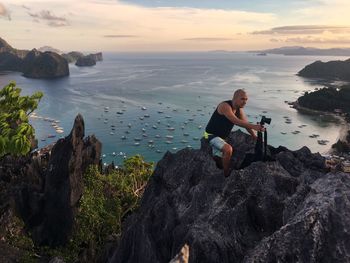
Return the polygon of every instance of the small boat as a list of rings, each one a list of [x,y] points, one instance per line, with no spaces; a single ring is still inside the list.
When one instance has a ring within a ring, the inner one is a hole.
[[[149,144],[153,144],[155,142],[153,140],[149,140],[148,142]]]
[[[131,123],[128,123],[128,125],[126,125],[130,128],[131,127]]]
[[[143,110],[147,110],[147,108],[143,106],[143,107],[140,108]]]
[[[330,141],[326,140],[317,140],[318,144],[323,145],[325,145]]]
[[[112,155],[115,156],[117,154],[114,152],[112,152]]]
[[[144,116],[145,118],[149,118],[151,116],[149,114],[145,114]]]
[[[174,131],[176,129],[174,127],[170,127],[166,129],[169,131]]]
[[[141,141],[141,138],[135,137],[134,140],[137,141]]]
[[[135,142],[134,145],[135,146],[139,146],[141,144],[139,142]]]
[[[156,136],[155,134],[155,138],[160,138],[161,136],[157,134]]]
[[[121,111],[117,111],[117,114],[122,115],[124,113]]]
[[[157,129],[157,126],[155,125],[152,126],[153,129]]]
[[[188,141],[186,140],[182,140],[181,143],[188,143]]]
[[[105,158],[106,156],[106,154],[104,154],[103,153],[102,158]]]
[[[199,140],[199,137],[193,137],[193,140]]]
[[[168,115],[166,116],[164,117],[166,118],[170,118],[172,117]]]
[[[162,151],[158,149],[156,151],[157,153],[161,153]]]
[[[126,136],[122,136],[121,138],[122,140],[126,140],[128,138]]]
[[[174,143],[171,141],[166,141],[165,143],[170,144]]]
[[[110,132],[110,135],[114,135],[114,132]]]
[[[141,135],[144,137],[148,137],[148,135],[144,133],[144,134]]]
[[[171,135],[166,135],[165,138],[169,139],[173,139],[173,136]]]
[[[139,117],[140,120],[144,120],[144,117],[142,116]]]
[[[158,125],[161,121],[159,120],[157,120]]]
[[[146,129],[144,128],[142,128],[142,132],[146,132]]]
[[[189,133],[184,133],[183,136],[189,136]]]
[[[201,129],[203,127],[200,125],[199,124],[198,129]]]
[[[46,137],[48,138],[52,138],[56,137],[56,135],[50,134]]]
[[[156,111],[160,114],[162,114],[164,112],[162,111]]]
[[[287,133],[285,132],[281,132],[281,134],[285,135]]]

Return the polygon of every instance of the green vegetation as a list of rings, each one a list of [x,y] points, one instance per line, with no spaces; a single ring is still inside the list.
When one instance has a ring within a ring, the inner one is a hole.
[[[306,92],[305,95],[301,96],[298,100],[299,105],[307,108],[316,110],[332,112],[336,109],[340,109],[344,112],[350,112],[350,86],[344,86],[338,89],[333,87],[325,88],[310,93]]]
[[[37,108],[39,102],[43,95],[40,91],[35,93],[31,96],[20,96],[21,89],[17,87],[15,82],[11,82],[0,91],[0,157],[9,154],[15,155],[15,156],[27,154],[31,148],[31,141],[34,137],[35,133],[34,129],[28,122],[28,115]]]
[[[122,222],[127,216],[138,208],[140,200],[146,185],[153,171],[153,163],[146,163],[140,155],[136,155],[125,160],[124,165],[108,174],[102,174],[96,166],[90,166],[84,175],[84,187],[78,214],[76,218],[76,225],[74,233],[69,243],[64,247],[57,248],[53,249],[48,247],[33,247],[30,237],[21,235],[21,238],[16,239],[13,237],[12,245],[16,247],[22,247],[26,252],[22,262],[35,262],[38,254],[42,258],[62,257],[66,262],[77,262],[79,255],[83,249],[87,249],[92,253],[94,257],[97,257],[107,241],[115,240],[120,236],[121,232]],[[89,258],[93,262],[93,258]]]

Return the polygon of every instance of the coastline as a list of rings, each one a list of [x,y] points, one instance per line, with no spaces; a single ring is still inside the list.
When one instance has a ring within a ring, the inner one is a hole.
[[[326,114],[331,116],[339,120],[340,126],[339,134],[338,135],[337,140],[333,143],[335,143],[339,140],[342,141],[346,141],[346,136],[347,138],[348,131],[350,131],[350,122],[347,122],[345,116],[343,116],[333,112],[331,112],[316,110],[304,107],[299,105],[298,101],[296,101],[292,103],[287,103],[289,104],[295,109],[300,112],[307,114],[317,115]],[[335,153],[335,150],[334,150],[331,145],[328,150],[323,153],[325,154],[331,154]]]

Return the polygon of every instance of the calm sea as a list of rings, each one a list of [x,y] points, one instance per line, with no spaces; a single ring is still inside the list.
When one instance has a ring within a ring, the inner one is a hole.
[[[325,153],[337,139],[340,127],[338,123],[318,115],[314,116],[304,115],[289,107],[284,101],[294,101],[305,92],[322,87],[319,82],[307,80],[295,75],[306,65],[316,60],[326,61],[345,58],[301,56],[287,56],[275,55],[259,56],[248,53],[216,53],[178,53],[150,54],[136,53],[130,54],[104,53],[104,61],[92,67],[80,68],[70,64],[70,77],[54,80],[39,80],[23,78],[20,73],[4,72],[0,73],[0,82],[1,88],[11,80],[15,80],[22,89],[23,94],[31,94],[36,91],[42,91],[44,96],[36,112],[38,116],[50,118],[60,121],[59,125],[64,129],[64,133],[58,135],[50,122],[39,119],[30,119],[35,128],[40,147],[55,141],[58,137],[68,135],[71,129],[76,115],[81,112],[85,121],[86,135],[95,134],[103,144],[104,163],[113,161],[117,164],[121,163],[124,157],[139,154],[143,155],[147,161],[158,161],[167,150],[175,152],[185,147],[199,148],[199,140],[214,109],[220,101],[231,99],[235,89],[244,88],[248,93],[249,100],[245,110],[251,122],[258,122],[263,114],[273,119],[268,128],[268,143],[274,146],[283,145],[294,150],[306,145],[314,152]],[[319,139],[330,141],[327,145],[317,144]],[[319,138],[309,138],[313,134],[318,134]],[[285,122],[286,118],[290,119],[291,124]],[[48,138],[49,135],[56,135],[56,138]]]

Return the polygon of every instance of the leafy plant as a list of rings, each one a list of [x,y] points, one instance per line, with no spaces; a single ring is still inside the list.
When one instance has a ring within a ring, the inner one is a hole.
[[[30,96],[20,96],[21,89],[17,87],[15,82],[10,82],[9,84],[0,90],[0,157],[1,157],[7,154],[18,155],[25,155],[30,151],[31,145],[31,140],[34,138],[35,132],[34,128],[30,125],[28,116],[37,108],[40,100],[43,96],[43,92],[37,92]]]

